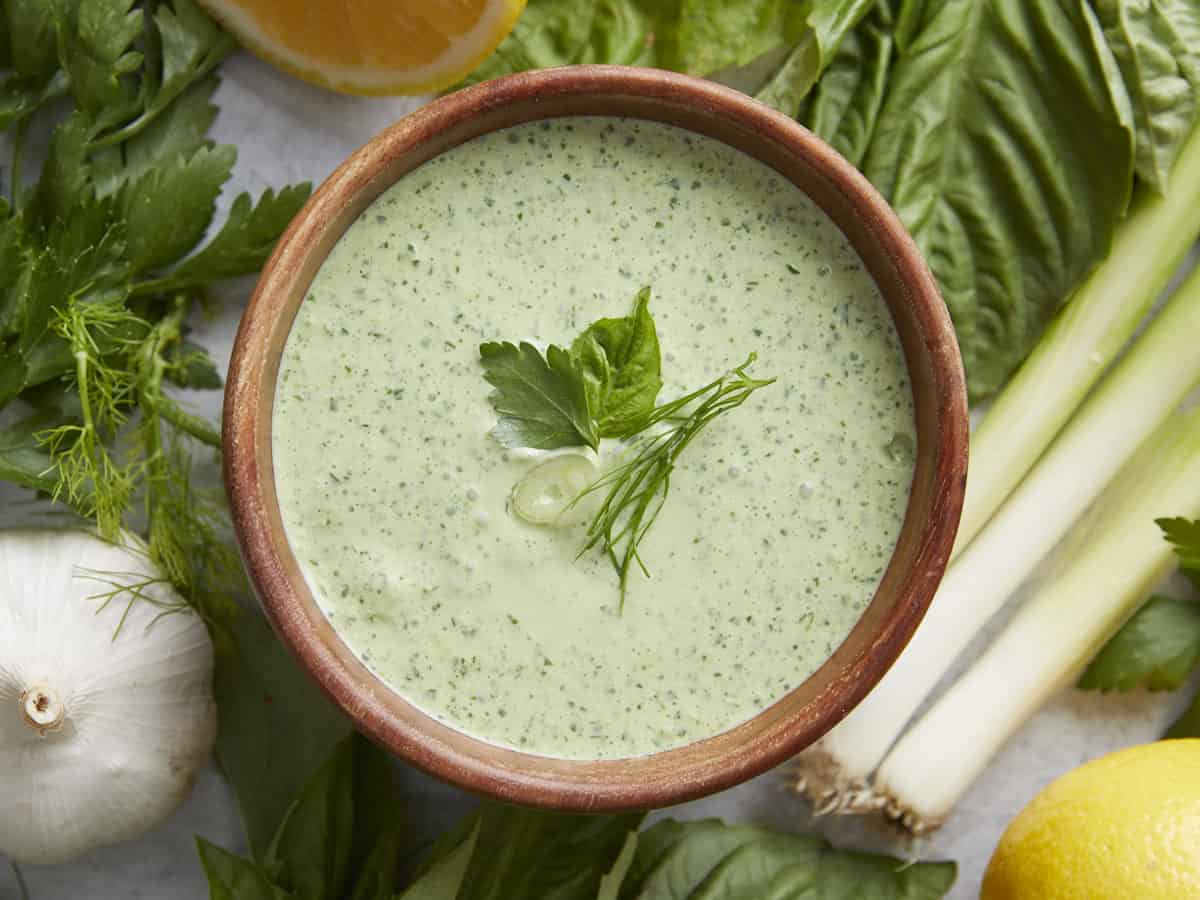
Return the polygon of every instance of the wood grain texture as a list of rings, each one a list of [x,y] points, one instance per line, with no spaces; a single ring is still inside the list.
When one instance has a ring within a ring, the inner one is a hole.
[[[968,424],[964,377],[953,329],[931,273],[894,213],[860,173],[799,124],[741,94],[713,83],[656,70],[603,66],[580,66],[516,74],[439,99],[389,127],[345,161],[318,189],[284,234],[265,268],[240,325],[227,380],[223,429],[225,479],[240,551],[256,592],[277,633],[306,669],[361,730],[417,767],[469,790],[506,801],[572,811],[614,811],[670,805],[730,787],[782,762],[823,735],[863,698],[895,660],[924,615],[947,563],[961,511],[967,464]],[[899,542],[871,604],[833,656],[801,685],[751,720],[722,734],[672,750],[635,758],[598,761],[563,760],[523,753],[472,738],[425,715],[382,682],[355,658],[319,610],[286,539],[273,482],[271,420],[276,376],[284,343],[310,282],[334,243],[368,204],[397,179],[437,154],[482,133],[528,121],[570,115],[614,115],[649,119],[684,127],[732,145],[774,168],[813,198],[846,234],[880,287],[899,331],[912,380],[919,436],[912,493]]]

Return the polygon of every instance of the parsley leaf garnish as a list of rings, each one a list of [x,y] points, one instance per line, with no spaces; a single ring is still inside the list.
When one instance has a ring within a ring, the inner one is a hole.
[[[488,398],[501,417],[491,434],[504,446],[549,449],[571,446],[587,446],[597,450],[600,437],[627,437],[643,429],[662,384],[660,350],[653,318],[649,314],[650,287],[640,290],[631,316],[599,319],[573,340],[569,351],[551,344],[544,355],[531,344],[485,343],[479,347],[486,378],[496,389]]]
[[[1194,601],[1153,595],[1102,648],[1081,677],[1078,686],[1083,689],[1127,691],[1142,684],[1150,690],[1173,690],[1181,687],[1200,660],[1200,604]],[[1155,520],[1179,557],[1181,571],[1200,589],[1200,522],[1181,518],[1165,518]]]
[[[1155,595],[1137,612],[1105,646],[1087,668],[1079,683],[1082,689],[1128,691],[1142,684],[1153,691],[1174,690],[1182,686],[1200,658],[1200,602]]]
[[[582,370],[578,362],[567,350],[552,344],[544,355],[531,343],[489,342],[481,345],[479,349],[486,379],[495,389],[488,399],[501,416],[491,433],[503,446],[551,449],[569,446],[588,446],[596,450],[599,442],[598,430],[592,416]]]
[[[1180,517],[1159,519],[1155,521],[1163,531],[1166,538],[1173,546],[1180,561],[1179,567],[1182,574],[1188,577],[1195,587],[1200,591],[1200,520],[1191,520]]]

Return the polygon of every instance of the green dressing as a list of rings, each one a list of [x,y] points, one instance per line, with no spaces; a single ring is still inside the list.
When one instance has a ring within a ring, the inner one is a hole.
[[[383,193],[346,232],[316,276],[284,349],[273,418],[274,466],[286,533],[321,607],[353,651],[406,699],[447,724],[485,740],[545,755],[578,758],[626,757],[674,747],[727,730],[775,702],[810,675],[845,638],[874,593],[898,537],[912,479],[915,432],[910,386],[896,330],[875,284],[841,232],[801,191],[768,167],[723,144],[673,127],[640,120],[590,117],[526,124],[477,138],[426,163]],[[623,614],[618,612],[617,574],[598,552],[576,559],[585,527],[546,528],[524,523],[509,509],[514,486],[546,453],[504,450],[487,433],[496,420],[478,359],[478,344],[491,339],[565,344],[596,318],[625,315],[641,286],[653,287],[651,306],[664,356],[662,403],[706,383],[757,351],[752,375],[779,379],[709,427],[681,456],[667,503],[640,550],[652,577],[633,573]]]

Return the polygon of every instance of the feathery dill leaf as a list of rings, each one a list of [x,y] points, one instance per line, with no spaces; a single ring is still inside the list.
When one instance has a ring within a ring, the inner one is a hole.
[[[220,448],[217,427],[184,408],[173,388],[216,389],[222,382],[209,356],[188,338],[188,315],[216,280],[257,271],[308,194],[307,184],[237,196],[224,222],[214,222],[216,202],[234,163],[235,150],[210,140],[217,66],[235,44],[192,0],[57,0],[8,19],[6,42],[13,48],[0,92],[0,127],[8,154],[7,200],[0,200],[0,478],[69,505],[112,540],[131,530],[143,536],[149,556],[175,588],[206,618],[219,640],[243,577],[228,535],[227,515],[219,492],[194,485],[191,447]],[[26,135],[50,130],[50,140],[39,172],[32,172]]]
[[[672,472],[680,455],[704,428],[716,418],[740,406],[756,391],[773,383],[775,379],[753,379],[745,371],[757,360],[752,352],[745,362],[703,387],[653,410],[632,448],[632,458],[599,478],[572,501],[572,507],[591,494],[604,491],[604,498],[587,531],[587,540],[578,555],[582,555],[598,545],[610,560],[619,577],[621,609],[625,601],[629,573],[635,562],[647,577],[650,573],[639,553],[640,544],[655,521],[669,493]]]

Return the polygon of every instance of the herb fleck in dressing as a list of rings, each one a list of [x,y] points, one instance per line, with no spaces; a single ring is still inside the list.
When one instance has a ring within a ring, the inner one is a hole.
[[[281,509],[289,540],[325,613],[360,658],[411,702],[452,726],[490,741],[553,757],[608,758],[645,754],[713,735],[750,718],[808,677],[844,639],[872,596],[898,537],[911,483],[915,434],[910,387],[897,334],[877,288],[843,235],[806,196],[777,173],[724,144],[672,127],[639,120],[596,117],[527,124],[483,136],[429,161],[382,194],[346,232],[316,276],[285,347],[274,410],[274,461]],[[779,380],[696,438],[672,475],[671,498],[639,549],[653,577],[632,573],[622,615],[613,567],[596,552],[575,559],[585,524],[553,529],[524,523],[508,509],[514,486],[545,453],[503,449],[487,432],[496,423],[478,358],[479,343],[504,338],[562,344],[600,316],[622,316],[641,286],[652,285],[666,399],[710,381],[757,351],[756,369]]]

